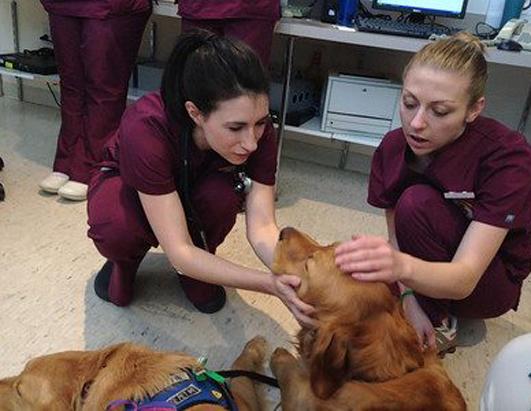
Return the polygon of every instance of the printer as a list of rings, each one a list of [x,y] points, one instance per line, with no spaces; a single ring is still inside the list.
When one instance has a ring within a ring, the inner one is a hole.
[[[321,127],[322,131],[362,137],[369,137],[379,140],[390,130],[400,127],[399,108],[399,101],[401,89],[401,85],[394,83],[389,80],[341,74],[331,74],[328,78],[322,106],[322,120]]]

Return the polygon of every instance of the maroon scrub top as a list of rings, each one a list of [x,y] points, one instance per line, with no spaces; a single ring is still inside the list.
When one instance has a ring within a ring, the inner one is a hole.
[[[115,16],[138,13],[146,11],[151,8],[152,0],[40,0],[48,13],[64,16],[81,17],[85,18],[104,19],[111,16]]]
[[[516,278],[523,279],[531,272],[531,149],[524,136],[492,119],[479,117],[473,122],[468,124],[462,136],[436,153],[431,163],[421,176],[408,167],[408,159],[412,155],[401,128],[390,132],[385,136],[373,157],[369,185],[368,202],[375,207],[388,209],[393,208],[404,190],[411,185],[421,183],[428,184],[443,193],[451,191],[473,193],[474,198],[465,200],[447,200],[456,202],[470,219],[499,227],[508,228],[509,232],[499,251],[501,256]]]
[[[127,109],[122,119],[120,127],[107,146],[105,152],[106,159],[101,165],[114,169],[118,169],[125,184],[143,193],[154,195],[161,195],[176,191],[179,186],[179,179],[181,164],[179,149],[179,130],[177,126],[170,124],[164,110],[164,106],[159,92],[153,92],[143,97]],[[258,148],[246,161],[246,172],[251,179],[266,185],[275,184],[276,158],[276,137],[272,124],[269,123],[258,143]],[[190,173],[192,190],[195,179],[211,171],[234,167],[212,150],[202,151],[191,143]]]
[[[179,0],[178,5],[178,12],[181,17],[188,19],[250,19],[260,19],[277,21],[280,17],[280,0]]]

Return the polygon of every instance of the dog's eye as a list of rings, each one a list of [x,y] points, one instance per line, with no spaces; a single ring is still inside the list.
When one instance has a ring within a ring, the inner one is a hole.
[[[14,388],[17,394],[20,398],[22,398],[22,394],[20,389],[20,385],[21,385],[20,381],[16,381],[14,385]]]

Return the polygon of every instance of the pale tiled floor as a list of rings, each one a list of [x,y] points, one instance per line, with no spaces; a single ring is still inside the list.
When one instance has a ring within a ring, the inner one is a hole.
[[[38,191],[37,183],[48,174],[53,156],[59,122],[59,110],[0,98],[0,154],[7,163],[0,176],[7,192],[7,200],[0,204],[0,348],[0,378],[18,372],[26,361],[36,355],[67,349],[91,349],[124,340],[136,341],[161,349],[180,349],[197,355],[206,354],[213,369],[228,367],[247,340],[257,334],[263,334],[273,346],[289,346],[297,326],[286,309],[275,298],[246,291],[230,291],[228,304],[220,313],[210,316],[199,314],[185,300],[169,265],[159,250],[152,250],[141,266],[135,302],[128,308],[118,308],[100,301],[95,295],[92,287],[93,275],[103,262],[86,235],[86,204],[66,202]],[[287,159],[282,160],[278,218],[280,225],[292,225],[306,231],[323,243],[344,239],[357,232],[385,235],[385,222],[380,212],[365,205],[366,176]],[[464,340],[473,345],[459,350],[444,361],[448,370],[464,394],[471,409],[476,410],[483,380],[490,362],[498,350],[512,338],[531,331],[531,288],[526,284],[520,310],[497,319],[465,326],[463,330]],[[220,251],[221,255],[239,263],[260,267],[245,240],[242,216]],[[272,399],[276,392],[268,392]]]

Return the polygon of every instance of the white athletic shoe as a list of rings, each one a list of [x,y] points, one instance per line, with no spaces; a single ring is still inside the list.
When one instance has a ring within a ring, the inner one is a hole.
[[[69,176],[63,173],[59,172],[52,172],[51,174],[39,183],[39,186],[43,191],[56,194],[60,188],[66,184],[69,180]]]
[[[88,185],[83,183],[73,181],[69,181],[61,187],[58,191],[59,196],[66,199],[76,201],[85,201],[87,196]]]

